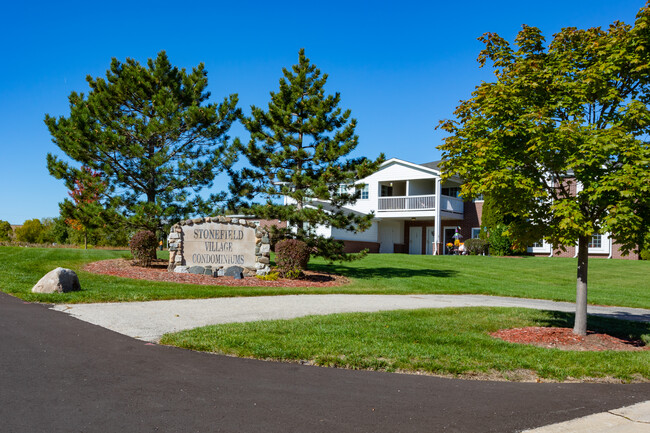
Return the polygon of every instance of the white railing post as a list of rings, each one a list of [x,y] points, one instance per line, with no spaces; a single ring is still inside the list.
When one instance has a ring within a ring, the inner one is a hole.
[[[435,194],[434,198],[435,202],[435,211],[434,224],[435,228],[434,245],[434,254],[437,255],[440,244],[441,224],[441,180],[438,176],[435,181]]]

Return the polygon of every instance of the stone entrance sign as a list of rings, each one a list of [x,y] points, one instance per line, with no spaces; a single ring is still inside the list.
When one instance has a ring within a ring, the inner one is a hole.
[[[244,276],[259,275],[265,275],[270,272],[269,262],[270,248],[268,232],[245,220],[221,216],[217,217],[198,218],[181,222],[173,226],[168,237],[168,243],[170,252],[169,271],[185,272],[218,276],[223,276],[226,269],[235,266],[242,267]]]

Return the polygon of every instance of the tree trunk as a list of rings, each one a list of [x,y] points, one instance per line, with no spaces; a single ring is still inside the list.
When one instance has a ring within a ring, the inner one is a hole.
[[[589,238],[585,236],[580,236],[578,244],[578,257],[576,301],[576,312],[573,333],[575,334],[584,336],[587,332],[587,289],[588,267],[588,248]]]
[[[87,231],[84,230],[84,249],[87,250]]]

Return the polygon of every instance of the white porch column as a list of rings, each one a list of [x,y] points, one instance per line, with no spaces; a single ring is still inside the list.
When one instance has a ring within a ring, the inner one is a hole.
[[[434,223],[435,227],[434,246],[434,255],[438,255],[440,243],[441,219],[441,212],[440,208],[441,202],[441,180],[438,176],[435,181],[435,210]]]

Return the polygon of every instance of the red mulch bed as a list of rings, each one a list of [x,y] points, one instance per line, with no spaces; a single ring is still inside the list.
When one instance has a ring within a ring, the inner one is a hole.
[[[586,351],[603,351],[607,350],[624,351],[631,351],[650,350],[650,347],[644,346],[644,342],[639,340],[628,340],[619,338],[606,334],[599,334],[592,331],[588,331],[587,336],[579,336],[574,334],[571,328],[532,327],[526,328],[505,329],[489,334],[495,337],[513,343],[528,344],[546,348],[555,348],[563,350]]]
[[[168,262],[159,260],[154,262],[152,267],[146,268],[133,265],[130,259],[111,259],[90,263],[85,266],[84,270],[92,273],[144,280],[171,282],[202,285],[227,286],[284,287],[331,287],[343,285],[350,281],[346,278],[338,275],[305,271],[305,277],[299,280],[281,279],[274,281],[261,280],[255,277],[247,277],[237,280],[231,277],[220,277],[216,278],[204,275],[168,272],[167,268]]]

